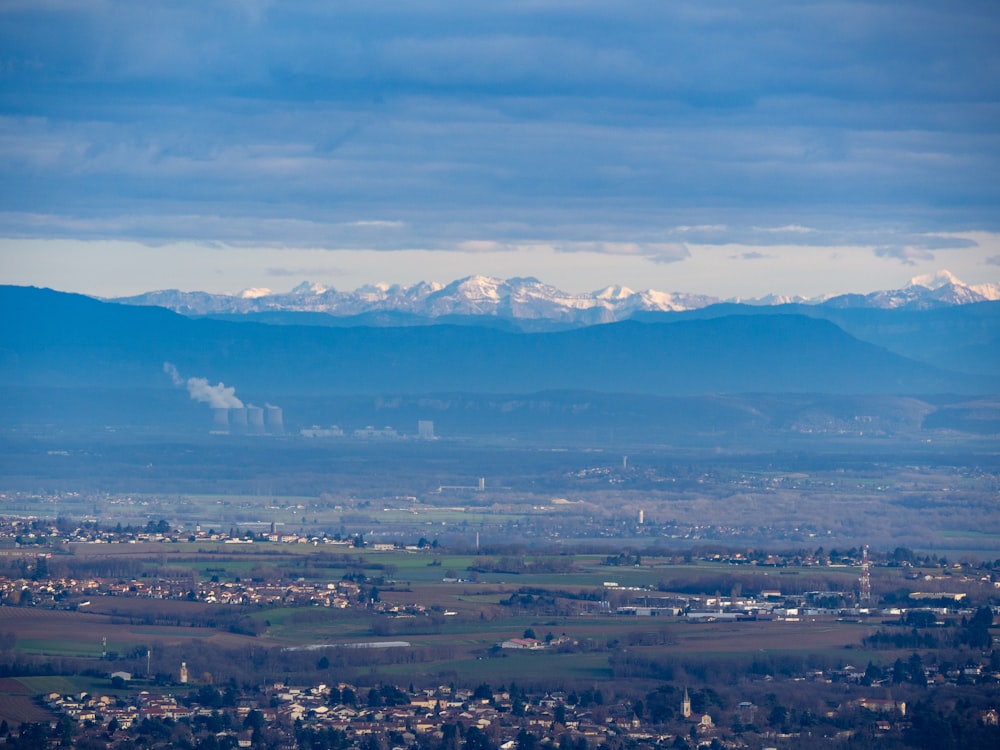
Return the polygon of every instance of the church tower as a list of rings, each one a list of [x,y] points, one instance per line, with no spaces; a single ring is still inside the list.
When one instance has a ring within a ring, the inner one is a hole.
[[[189,675],[187,667],[186,662],[182,662],[179,672],[179,682],[182,684],[187,684],[189,679]]]
[[[687,688],[685,688],[682,702],[681,711],[683,718],[689,718],[692,714],[691,703]]]

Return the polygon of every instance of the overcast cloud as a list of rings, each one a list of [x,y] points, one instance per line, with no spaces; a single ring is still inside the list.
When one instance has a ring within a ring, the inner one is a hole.
[[[721,278],[772,284],[766,291],[796,292],[849,255],[870,265],[840,269],[866,279],[948,267],[970,282],[995,280],[1000,211],[1000,18],[995,2],[781,2],[543,1],[464,3],[423,0],[400,2],[125,2],[117,0],[6,0],[0,14],[0,282],[51,284],[40,259],[37,281],[20,253],[61,253],[74,241],[78,263],[104,263],[140,248],[203,247],[211,258],[228,248],[231,286],[256,286],[300,268],[405,283],[408,265],[372,251],[419,252],[442,260],[421,275],[446,282],[480,258],[489,273],[503,252],[521,259],[527,274],[543,268],[548,282],[573,289],[603,273],[606,283],[636,283],[613,275],[616,269],[668,288],[698,281],[699,256],[715,247],[721,260],[693,291],[721,293]],[[129,264],[103,269],[108,283],[149,289],[154,280],[116,278]],[[328,251],[320,264],[280,256],[295,249]],[[182,286],[202,289],[195,263]],[[646,261],[633,267],[598,263],[624,257]],[[794,247],[810,262],[789,262]],[[187,249],[175,255],[179,264],[191,264]]]

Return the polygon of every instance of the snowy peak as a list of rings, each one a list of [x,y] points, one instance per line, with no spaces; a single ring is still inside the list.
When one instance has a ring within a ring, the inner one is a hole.
[[[519,277],[505,280],[494,277],[476,275],[464,278],[442,287],[428,297],[428,313],[433,316],[448,315],[483,315],[511,318],[566,320],[577,307],[573,297],[532,277]]]
[[[967,287],[988,301],[996,301],[1000,300],[1000,284],[992,283],[984,283],[986,284],[974,285]]]
[[[947,270],[943,269],[934,274],[920,275],[912,278],[909,283],[907,288],[918,287],[934,290],[947,285],[958,286],[965,286],[960,280]]]
[[[477,275],[464,278],[446,286],[440,293],[443,296],[460,296],[470,300],[484,300],[491,299],[495,300],[501,298],[501,288],[509,294],[509,288],[503,280],[491,277]]]
[[[446,284],[425,281],[409,286],[381,283],[363,286],[351,292],[341,292],[324,285],[304,281],[286,293],[277,293],[265,288],[250,288],[233,295],[167,290],[114,300],[119,303],[165,307],[187,315],[238,314],[285,311],[306,311],[345,316],[392,312],[428,318],[447,316],[487,316],[506,319],[547,321],[578,326],[626,319],[639,312],[671,312],[699,309],[722,301],[712,296],[650,290],[637,291],[616,284],[590,293],[570,294],[531,277],[500,278],[475,274]],[[801,297],[771,295],[762,298],[729,300],[745,304],[772,305],[793,303],[818,304],[834,307],[858,307],[922,309],[1000,299],[1000,284],[966,285],[946,270],[935,274],[915,277],[903,289],[862,294],[842,295],[823,300],[807,300]]]
[[[323,285],[311,283],[307,281],[303,281],[289,292],[289,296],[297,296],[301,297],[318,296],[325,294],[329,289]]]
[[[957,278],[947,270],[940,270],[936,274],[913,277],[910,283],[910,287],[923,287],[931,291],[934,298],[947,304],[966,304],[972,302],[1000,300],[1000,284],[990,283],[975,285],[968,285]]]
[[[592,295],[595,299],[613,301],[626,299],[632,296],[635,292],[627,287],[617,285],[613,285],[597,291]]]
[[[738,298],[732,301],[743,304],[758,306],[772,306],[790,304],[808,304],[816,302],[818,300],[811,300],[805,297],[798,295],[788,295],[770,294],[762,297],[742,299],[744,298]]]
[[[999,298],[996,285],[982,285],[978,287],[965,284],[947,270],[940,270],[936,274],[913,277],[908,288],[915,288],[922,287],[931,293],[925,296],[945,304],[965,304],[978,301],[995,300]]]
[[[837,307],[871,307],[887,309],[924,309],[989,301],[1000,300],[1000,286],[993,284],[987,284],[972,286],[966,284],[945,269],[936,273],[914,277],[904,289],[873,292],[866,295],[842,295],[831,298],[822,304]]]
[[[242,299],[257,299],[263,297],[269,296],[273,294],[272,290],[265,288],[249,288],[240,292],[237,296]]]

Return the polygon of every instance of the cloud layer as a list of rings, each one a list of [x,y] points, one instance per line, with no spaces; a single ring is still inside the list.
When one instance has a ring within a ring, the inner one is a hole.
[[[121,0],[11,0],[0,7],[0,98],[0,236],[208,243],[374,250],[530,247],[641,256],[658,263],[684,263],[691,244],[869,246],[873,258],[907,264],[976,246],[957,232],[1000,231],[1000,16],[989,2],[691,2],[519,0],[470,6],[436,0],[400,2],[125,2]],[[763,250],[742,253],[743,260],[767,257]]]

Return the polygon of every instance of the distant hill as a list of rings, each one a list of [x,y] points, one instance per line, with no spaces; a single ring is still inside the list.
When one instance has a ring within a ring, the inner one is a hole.
[[[529,393],[554,389],[666,396],[712,393],[809,393],[854,394],[989,393],[994,387],[992,378],[958,373],[920,363],[851,336],[832,322],[787,311],[768,314],[762,311],[650,322],[629,321],[556,332],[528,333],[462,326],[351,327],[283,326],[188,318],[160,308],[120,305],[44,289],[1,287],[0,310],[8,323],[0,333],[0,384],[69,387],[170,387],[162,365],[169,360],[186,376],[198,376],[260,394]]]
[[[831,321],[852,336],[904,356],[950,371],[1000,376],[1000,287],[994,284],[969,286],[944,271],[933,276],[917,277],[904,289],[834,297],[823,300],[769,298],[728,303],[702,295],[636,291],[614,286],[591,294],[568,294],[532,278],[499,279],[475,276],[447,284],[373,285],[347,293],[305,282],[286,294],[256,289],[233,295],[165,290],[112,301],[130,305],[163,307],[185,315],[237,322],[333,327],[389,327],[449,325],[495,329],[512,332],[551,332],[627,320],[659,323],[740,315],[799,315]]]
[[[901,355],[947,370],[1000,377],[1000,302],[987,301],[967,304],[928,308],[888,308],[787,304],[764,307],[724,303],[695,310],[675,313],[641,312],[634,319],[649,322],[663,322],[715,318],[736,315],[801,315],[830,321],[854,337]]]

